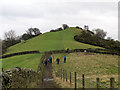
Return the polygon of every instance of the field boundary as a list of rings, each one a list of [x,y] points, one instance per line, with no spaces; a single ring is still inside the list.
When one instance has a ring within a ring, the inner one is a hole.
[[[38,50],[34,51],[28,51],[13,53],[5,55],[4,55],[1,57],[0,58],[6,58],[18,55],[31,54],[37,53],[46,54],[55,54],[62,53],[66,53],[66,50],[55,50],[49,51],[41,52]],[[72,49],[71,51],[70,49],[68,53],[79,52],[93,53],[105,54],[116,55],[120,55],[120,53],[114,53],[109,51],[105,52],[101,52],[101,50],[102,50],[106,51],[103,49],[94,49],[96,50],[88,49]]]
[[[40,53],[38,50],[36,51],[27,51],[14,53],[9,54],[5,55],[4,55],[1,57],[0,58],[6,58],[14,56],[19,55],[29,54]]]

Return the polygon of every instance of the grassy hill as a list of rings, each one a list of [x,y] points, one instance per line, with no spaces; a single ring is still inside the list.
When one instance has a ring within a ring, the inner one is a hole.
[[[71,27],[67,29],[62,31],[56,32],[48,32],[41,35],[28,40],[26,42],[22,42],[13,46],[10,47],[5,54],[7,54],[19,52],[23,51],[38,50],[41,52],[53,50],[59,50],[67,48],[72,49],[78,49],[95,48],[102,48],[100,47],[94,46],[78,42],[74,40],[74,36],[77,34],[81,33],[81,31],[83,30],[79,29],[73,27]],[[8,58],[2,59],[2,66],[4,69],[5,70],[9,68],[17,67],[28,68],[34,68],[32,69],[37,70],[38,64],[39,66],[40,59],[42,55],[40,54],[31,54],[29,55],[24,55],[16,56]]]
[[[72,49],[79,49],[94,48],[101,48],[99,47],[90,45],[82,43],[75,41],[73,37],[79,33],[81,33],[81,31],[83,30],[79,29],[73,27],[71,27],[67,29],[62,31],[56,32],[48,32],[34,38],[30,39],[25,42],[22,42],[13,46],[10,47],[5,54],[13,53],[23,51],[35,50],[39,50],[41,52],[53,50],[58,50],[67,48]]]

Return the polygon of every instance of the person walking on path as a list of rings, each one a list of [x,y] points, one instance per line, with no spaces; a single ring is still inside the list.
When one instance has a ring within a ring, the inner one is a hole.
[[[48,63],[50,62],[49,58],[48,61],[47,59]]]
[[[47,67],[47,60],[44,61],[44,62]]]
[[[50,57],[50,63],[52,63],[52,57]]]
[[[64,63],[66,63],[66,56],[64,56]]]
[[[57,57],[56,62],[57,60],[57,64],[59,64],[60,59]]]
[[[66,53],[70,54],[69,53],[69,48],[66,48]]]

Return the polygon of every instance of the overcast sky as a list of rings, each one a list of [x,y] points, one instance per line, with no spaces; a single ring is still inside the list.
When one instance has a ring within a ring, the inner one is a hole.
[[[107,2],[94,2],[94,0],[89,0],[89,2],[84,0],[2,0],[0,3],[0,8],[2,12],[0,14],[0,23],[1,27],[0,32],[0,38],[2,38],[3,40],[4,32],[11,30],[13,30],[15,31],[17,35],[21,35],[26,32],[27,29],[31,27],[35,28],[33,27],[39,28],[42,33],[50,31],[51,29],[55,29],[62,26],[62,24],[67,24],[71,27],[79,26],[83,28],[85,26],[83,25],[88,25],[90,30],[92,30],[98,28],[102,29],[107,32],[107,37],[111,37],[114,39],[118,39],[118,4],[117,0],[112,0],[112,2],[107,0],[105,1]]]

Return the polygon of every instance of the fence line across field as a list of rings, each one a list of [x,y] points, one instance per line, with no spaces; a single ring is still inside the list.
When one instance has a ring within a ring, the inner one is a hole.
[[[106,88],[110,88],[109,86],[102,84],[98,82],[92,81],[92,80],[87,80],[85,79],[85,81],[89,83],[90,82],[97,84]],[[78,78],[82,79],[82,76],[77,76],[76,78],[77,78],[78,81]],[[75,83],[75,81],[71,79],[71,83]],[[57,73],[54,68],[54,70],[56,75]],[[71,77],[76,77],[72,74]],[[63,79],[65,79],[65,76],[63,76]],[[71,73],[73,73],[72,71]],[[64,74],[61,74],[64,75]],[[59,73],[58,73],[59,74]],[[112,87],[111,88],[112,88]]]
[[[57,70],[57,71],[55,70],[55,65],[53,66],[54,68],[53,70],[55,72],[55,75],[57,75],[57,76],[61,76],[61,79],[63,79],[63,82],[65,78],[69,79],[67,77],[68,77],[68,75],[66,70],[64,70],[62,68]],[[75,84],[77,81],[79,77],[79,79],[83,79],[83,77],[82,76],[77,76],[77,77],[75,75],[73,75],[74,74],[74,72],[71,72],[72,75],[70,76],[71,77],[71,81],[70,82]],[[95,83],[96,85],[99,85],[105,87],[105,88],[113,88],[113,87],[109,87],[109,86],[100,83],[96,81],[96,82],[91,80],[87,80],[84,78],[84,81],[88,82],[90,84],[90,82]],[[74,77],[75,78],[76,77],[76,80],[72,80],[72,77]],[[61,75],[58,74],[61,74]],[[67,82],[67,80],[66,81]],[[54,58],[53,58],[54,59]],[[61,70],[62,70],[62,71]],[[61,75],[62,75],[62,76]],[[82,81],[82,80],[81,80]],[[79,83],[78,83],[79,84]],[[91,85],[92,85],[92,84]]]
[[[85,81],[95,83],[107,88],[111,88],[108,86],[103,84],[90,80],[86,81],[88,80]]]

